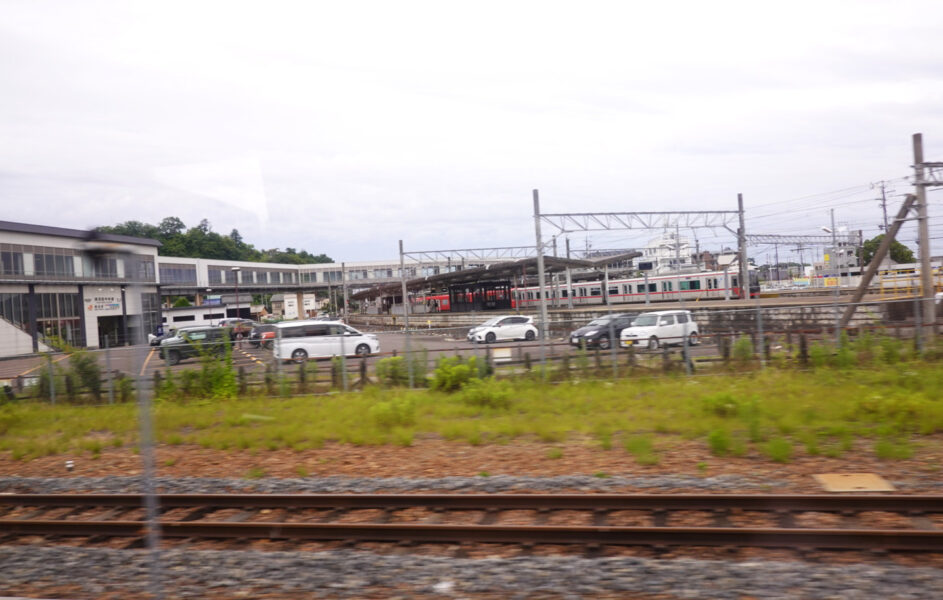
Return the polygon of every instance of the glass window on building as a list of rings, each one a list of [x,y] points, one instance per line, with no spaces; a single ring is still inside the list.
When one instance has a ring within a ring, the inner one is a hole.
[[[196,269],[195,265],[176,264],[168,263],[163,263],[159,265],[160,281],[163,284],[177,283],[184,284],[196,285],[197,281]]]
[[[144,281],[151,282],[155,281],[155,270],[153,257],[142,255],[134,255],[124,258],[125,266],[124,278],[136,281]]]
[[[38,310],[37,323],[41,335],[48,341],[58,338],[73,346],[82,347],[86,345],[80,317],[81,301],[79,294],[65,293],[37,294],[37,306]]]
[[[0,318],[5,320],[20,328],[28,328],[28,303],[27,294],[23,293],[0,293]]]
[[[10,245],[4,244],[0,246],[0,272],[4,275],[24,275],[23,252],[11,248]]]
[[[95,256],[93,260],[93,273],[95,278],[118,278],[117,258],[113,256]]]
[[[34,257],[34,271],[37,276],[56,277],[74,277],[75,273],[73,255],[72,251],[68,249],[48,248],[37,248]]]

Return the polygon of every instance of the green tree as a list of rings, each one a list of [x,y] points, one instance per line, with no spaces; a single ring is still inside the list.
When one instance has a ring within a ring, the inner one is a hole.
[[[182,234],[186,228],[183,222],[178,217],[165,217],[158,226],[159,233],[164,239],[174,235]]]
[[[113,226],[100,226],[95,231],[108,233],[155,239],[161,242],[161,246],[158,250],[159,255],[180,257],[207,258],[253,262],[269,262],[291,264],[334,263],[333,259],[324,254],[314,255],[304,250],[288,248],[284,251],[277,249],[261,251],[246,242],[236,228],[226,236],[213,231],[209,219],[202,219],[197,226],[188,229],[180,218],[171,216],[163,219],[157,226],[134,221],[130,221]]]
[[[916,261],[912,250],[895,239],[891,244],[889,251],[890,257],[894,261],[898,263],[912,263]],[[862,246],[862,263],[866,265],[870,263],[875,253],[885,237],[885,234],[881,234],[864,242]]]
[[[104,226],[96,228],[97,232],[129,236],[142,238],[159,239],[159,232],[157,227],[137,221],[129,221],[113,226]]]

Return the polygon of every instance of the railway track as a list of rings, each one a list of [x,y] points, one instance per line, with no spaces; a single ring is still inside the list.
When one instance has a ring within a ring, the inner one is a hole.
[[[741,495],[487,494],[333,495],[177,494],[159,496],[161,533],[164,537],[197,539],[338,540],[353,543],[368,542],[462,544],[476,543],[580,545],[591,549],[611,544],[653,547],[706,546],[788,548],[808,550],[857,550],[943,552],[943,496],[908,495]],[[49,539],[84,537],[96,540],[129,537],[128,548],[140,543],[146,531],[142,495],[68,494],[64,495],[0,494],[0,541],[7,542],[29,536],[43,536]]]

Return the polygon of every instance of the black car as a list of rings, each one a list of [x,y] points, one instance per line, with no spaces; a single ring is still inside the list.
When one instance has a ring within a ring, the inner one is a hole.
[[[247,339],[248,344],[253,347],[263,347],[267,349],[273,348],[277,329],[274,324],[262,324],[254,327],[250,333]]]
[[[225,354],[231,333],[229,328],[223,327],[207,327],[195,327],[179,330],[176,336],[163,340],[160,345],[160,357],[170,365],[175,365],[185,358],[196,357],[209,352],[218,356]]]
[[[588,324],[572,332],[569,339],[570,344],[575,346],[598,347],[602,349],[608,349],[612,343],[613,338],[617,344],[622,330],[630,325],[639,313],[620,313],[605,316],[595,319]],[[610,330],[613,337],[610,339]]]

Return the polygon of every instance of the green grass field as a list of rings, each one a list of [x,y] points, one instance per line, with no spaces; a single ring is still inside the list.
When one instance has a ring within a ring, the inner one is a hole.
[[[164,398],[154,403],[157,442],[168,445],[190,444],[221,450],[315,449],[328,442],[358,445],[411,445],[416,437],[432,435],[476,445],[513,443],[517,440],[537,440],[553,444],[587,440],[601,449],[628,452],[641,464],[658,464],[659,458],[652,438],[665,436],[701,441],[716,456],[739,456],[753,449],[774,462],[787,462],[802,455],[840,456],[863,440],[879,458],[892,460],[917,456],[930,436],[943,430],[943,370],[936,361],[911,356],[886,362],[870,361],[860,367],[841,361],[804,370],[775,367],[697,375],[643,376],[617,380],[590,380],[543,383],[532,378],[473,380],[454,390],[368,387],[362,391],[332,395],[177,401]],[[98,406],[50,405],[46,403],[23,401],[0,406],[0,449],[21,460],[83,450],[95,458],[107,447],[135,446],[138,438],[138,412],[134,403]]]

